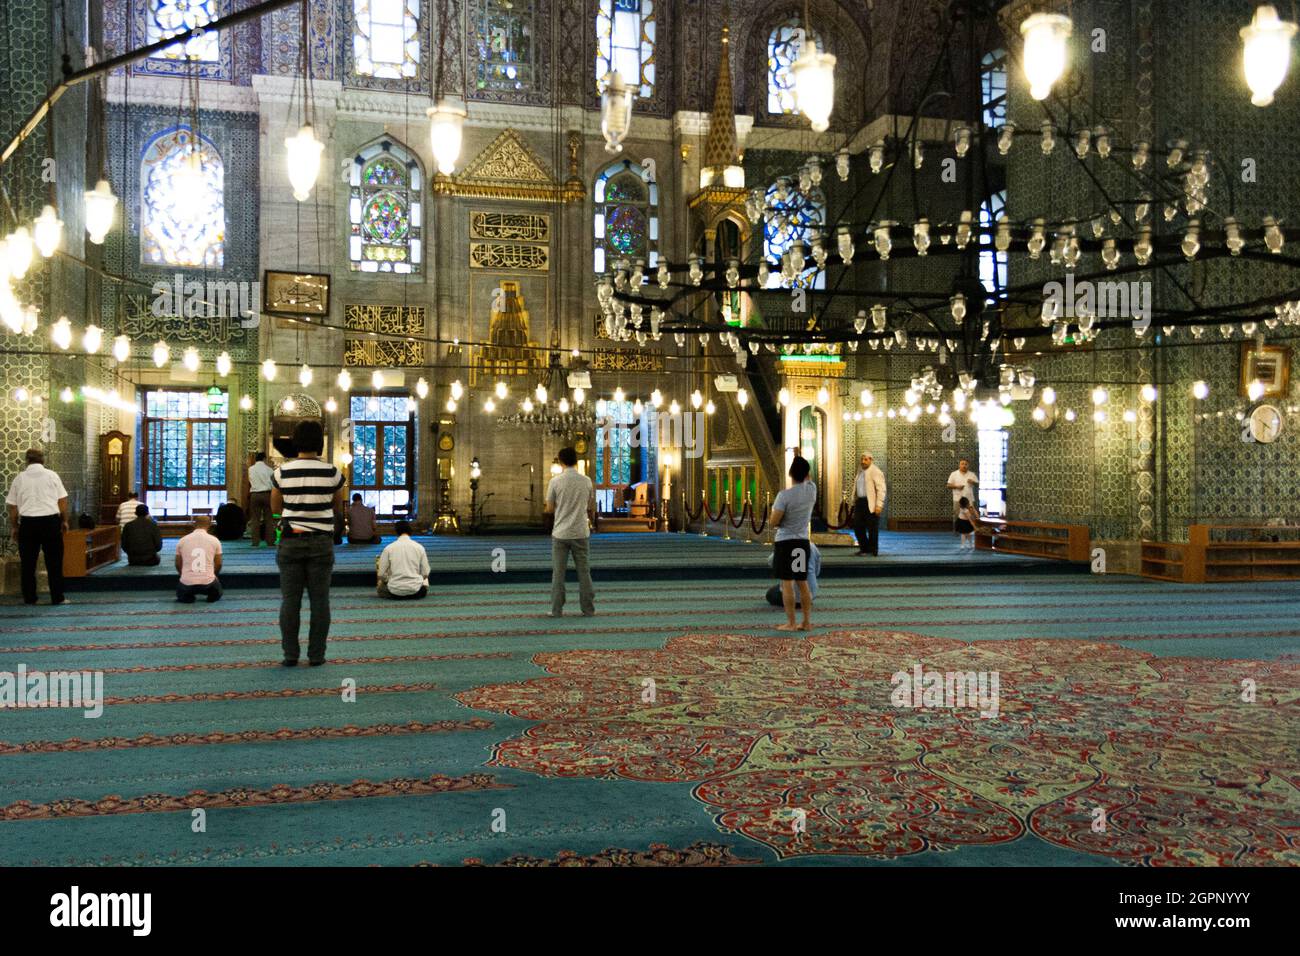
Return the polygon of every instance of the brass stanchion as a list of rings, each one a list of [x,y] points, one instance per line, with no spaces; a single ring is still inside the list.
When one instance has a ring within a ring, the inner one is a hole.
[[[730,520],[731,504],[731,497],[730,488],[725,491],[725,501],[722,514],[724,531],[724,540],[730,540],[730,534],[731,524]]]
[[[707,492],[705,489],[701,489],[702,514],[701,515],[701,531],[698,535],[708,537],[708,522],[710,517],[708,509]]]
[[[689,521],[689,516],[687,502],[687,496],[685,492],[681,492],[682,510],[682,518],[679,533],[683,535],[687,534],[687,528]]]

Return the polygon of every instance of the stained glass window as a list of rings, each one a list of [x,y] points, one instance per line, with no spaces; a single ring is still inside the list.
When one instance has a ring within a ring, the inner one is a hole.
[[[820,189],[814,186],[807,194],[800,191],[794,183],[787,187],[784,199],[780,199],[778,186],[774,184],[767,190],[766,207],[763,229],[763,252],[771,267],[767,288],[789,287],[794,283],[804,287],[824,288],[825,274],[811,266],[793,283],[782,278],[777,265],[785,252],[796,239],[804,244],[805,254],[810,252],[814,232],[821,229],[825,222],[825,199]]]
[[[597,273],[603,273],[621,258],[642,260],[648,270],[657,268],[659,231],[658,204],[658,185],[651,178],[647,168],[627,160],[620,160],[605,168],[597,178],[594,189],[594,268]]]
[[[989,128],[996,129],[1007,123],[1007,57],[1005,49],[997,49],[984,56],[981,65],[981,87],[984,125]]]
[[[595,76],[598,88],[603,90],[603,78],[611,71],[619,72],[626,85],[642,98],[649,98],[653,95],[655,82],[656,0],[600,0],[596,23],[597,46]]]
[[[156,518],[189,517],[196,508],[209,508],[213,512],[227,500],[226,480],[227,430],[229,395],[223,391],[215,402],[205,390],[182,391],[157,390],[145,392],[142,457],[144,472],[145,502]]]
[[[349,416],[353,423],[352,459],[349,485],[352,491],[361,495],[364,504],[376,509],[376,514],[382,517],[405,516],[413,502],[414,484],[414,418],[407,395],[371,395],[352,394],[349,401]]]
[[[217,18],[219,13],[217,0],[149,0],[146,22],[146,42],[150,44],[203,27]],[[163,49],[151,58],[173,60],[193,60],[201,62],[216,62],[219,58],[219,32],[206,31],[201,34]]]
[[[354,271],[408,273],[419,271],[422,255],[422,234],[421,169],[414,157],[391,140],[381,140],[360,151],[354,158],[350,174],[349,223],[349,257]]]
[[[798,112],[794,87],[794,78],[791,69],[802,47],[804,29],[798,18],[792,18],[774,28],[770,34],[768,42],[768,112],[775,114],[790,114]],[[814,31],[813,38],[819,52],[825,52],[822,38]]]
[[[222,268],[224,260],[225,209],[224,204],[224,165],[213,144],[202,136],[196,137],[189,126],[179,126],[159,133],[146,145],[141,162],[141,259],[144,264],[189,267]]]
[[[1003,190],[992,194],[980,207],[980,225],[982,233],[980,239],[979,266],[980,278],[989,294],[996,297],[1004,296],[1007,284],[1008,253],[997,251],[994,245],[994,234],[999,217],[1004,213],[1006,205],[1006,192]]]
[[[478,0],[479,8],[475,14],[471,40],[477,56],[475,83],[479,90],[514,91],[532,90],[535,86],[534,42],[535,32],[534,0]]]
[[[421,58],[420,39],[420,0],[353,0],[353,70],[358,75],[386,79],[412,78],[416,76]]]

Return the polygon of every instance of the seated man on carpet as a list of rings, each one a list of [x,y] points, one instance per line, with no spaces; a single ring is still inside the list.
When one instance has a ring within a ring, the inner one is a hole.
[[[156,566],[160,564],[159,553],[162,547],[162,538],[157,523],[150,517],[148,505],[138,503],[135,508],[136,517],[121,528],[121,545],[127,556],[129,566]]]
[[[233,541],[240,540],[243,536],[247,520],[244,510],[239,504],[233,501],[227,501],[218,507],[215,517],[216,521],[215,536],[222,541]]]
[[[398,538],[384,549],[378,561],[378,577],[377,592],[380,597],[395,599],[422,599],[427,595],[430,566],[425,548],[411,538],[411,524],[405,520],[399,520],[395,527]]]
[[[376,515],[374,509],[364,504],[360,493],[354,493],[347,512],[348,530],[348,540],[350,544],[367,543],[381,543],[381,538],[377,530]]]
[[[191,533],[180,539],[177,545],[175,564],[181,578],[177,588],[177,602],[194,604],[198,594],[206,595],[208,604],[219,600],[223,592],[221,584],[217,576],[222,566],[222,546],[220,541],[210,533],[211,519],[209,515],[196,515],[194,521],[195,528]]]
[[[811,596],[815,598],[818,591],[817,579],[820,572],[821,562],[821,553],[815,544],[810,544],[811,552],[807,574],[807,582]],[[774,607],[782,608],[783,604],[781,586],[777,584],[770,587],[766,593],[766,601]],[[800,595],[797,588],[794,595],[796,608],[800,606]],[[775,552],[769,558],[769,565],[774,566]]]

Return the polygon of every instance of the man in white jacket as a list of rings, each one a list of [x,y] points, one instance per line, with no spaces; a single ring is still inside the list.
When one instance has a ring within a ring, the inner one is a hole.
[[[379,559],[377,592],[380,597],[403,600],[421,599],[427,595],[430,566],[425,548],[412,540],[410,523],[404,520],[397,522],[395,528],[398,538],[384,549]]]
[[[873,457],[869,452],[861,456],[861,468],[855,479],[854,530],[858,543],[857,556],[878,556],[879,522],[886,496],[886,482],[882,471],[874,463]]]

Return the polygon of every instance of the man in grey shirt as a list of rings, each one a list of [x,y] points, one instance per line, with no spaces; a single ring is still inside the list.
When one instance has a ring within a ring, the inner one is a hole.
[[[573,447],[565,447],[557,455],[564,470],[548,482],[545,512],[553,515],[552,548],[553,564],[551,617],[560,617],[566,599],[565,578],[570,553],[578,576],[580,604],[583,616],[594,615],[594,592],[589,569],[590,517],[594,516],[594,487],[592,481],[576,469],[577,455]]]

